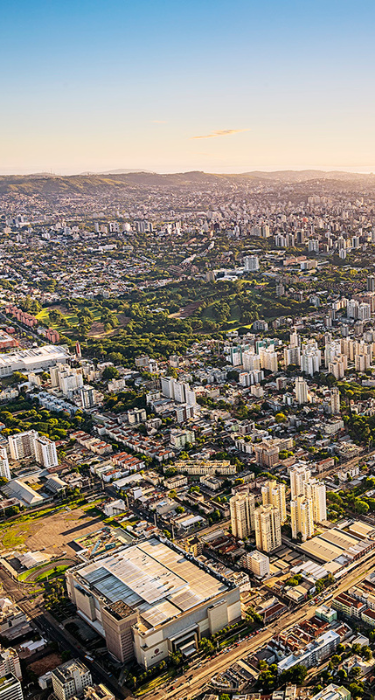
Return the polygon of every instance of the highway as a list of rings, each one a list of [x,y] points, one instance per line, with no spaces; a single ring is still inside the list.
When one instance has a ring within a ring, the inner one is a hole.
[[[183,700],[193,698],[211,679],[216,673],[224,671],[237,661],[258,650],[276,634],[304,619],[309,619],[315,615],[315,611],[322,603],[311,605],[311,600],[292,612],[288,611],[277,620],[253,637],[242,642],[227,653],[221,653],[215,657],[208,659],[200,667],[193,671],[189,670],[169,685],[176,686],[173,690],[163,686],[162,690],[152,692],[152,700],[160,700],[170,698],[177,700]],[[335,596],[346,590],[359,580],[365,577],[369,570],[372,570],[375,562],[375,552],[371,552],[365,560],[358,563],[357,567],[341,580],[335,591]],[[150,694],[143,696],[150,699]]]

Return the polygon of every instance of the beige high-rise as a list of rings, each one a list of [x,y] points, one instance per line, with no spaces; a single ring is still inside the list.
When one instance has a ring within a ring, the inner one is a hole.
[[[314,534],[313,507],[313,503],[312,498],[307,498],[302,494],[291,500],[291,517],[292,537],[297,540],[298,534],[300,534],[304,543],[305,541]]]
[[[312,478],[304,482],[304,494],[308,499],[312,499],[313,509],[313,519],[314,523],[321,523],[327,519],[326,502],[326,487],[323,482],[313,478]]]
[[[279,510],[280,516],[280,521],[282,525],[286,520],[286,507],[285,484],[277,482],[274,480],[269,480],[263,485],[261,490],[262,496],[262,502],[264,506],[269,504],[275,506]]]
[[[254,495],[248,492],[244,493],[236,493],[230,500],[230,509],[232,533],[237,539],[243,539],[249,536],[252,530],[254,530],[254,521],[255,499]]]
[[[311,472],[306,465],[302,464],[303,465],[292,467],[290,470],[290,478],[291,494],[291,498],[293,499],[300,495],[304,495],[304,482],[311,478]]]
[[[256,545],[257,549],[261,550],[268,553],[280,546],[282,542],[281,535],[281,526],[279,510],[275,506],[267,504],[255,509],[254,513],[255,523],[255,527]]]

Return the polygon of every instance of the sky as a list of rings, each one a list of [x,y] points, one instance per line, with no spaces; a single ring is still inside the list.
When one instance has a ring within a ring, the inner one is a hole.
[[[374,0],[165,0],[1,0],[0,41],[0,174],[49,171],[60,174],[121,169],[145,169],[160,172],[203,170],[207,172],[244,172],[258,169],[319,168],[375,172],[375,44],[373,37],[375,18]]]

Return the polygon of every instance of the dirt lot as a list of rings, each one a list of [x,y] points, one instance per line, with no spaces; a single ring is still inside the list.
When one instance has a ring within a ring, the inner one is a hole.
[[[31,670],[38,676],[42,675],[48,671],[52,671],[59,665],[63,662],[59,654],[55,653],[52,653],[34,662],[29,665],[29,669]]]
[[[0,549],[8,549],[28,550],[32,551],[45,549],[46,553],[56,556],[65,551],[68,556],[75,556],[76,552],[69,546],[69,542],[79,537],[93,532],[102,526],[101,518],[89,516],[86,511],[81,508],[77,508],[69,512],[63,510],[58,513],[45,517],[40,520],[18,523],[8,526],[6,530],[0,533]]]

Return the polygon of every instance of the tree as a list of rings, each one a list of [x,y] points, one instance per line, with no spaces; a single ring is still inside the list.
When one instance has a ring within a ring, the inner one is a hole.
[[[120,375],[119,372],[117,368],[112,366],[109,366],[104,369],[102,377],[106,380],[117,379],[118,379]]]

